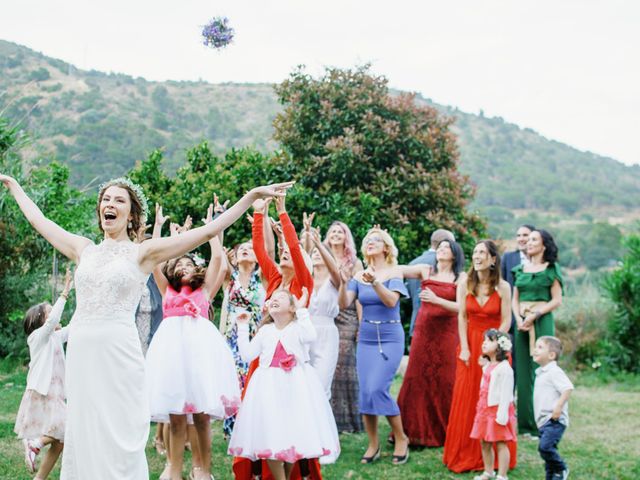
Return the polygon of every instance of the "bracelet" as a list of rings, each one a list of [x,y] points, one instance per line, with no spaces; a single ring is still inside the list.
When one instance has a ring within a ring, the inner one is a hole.
[[[538,320],[542,315],[542,313],[538,311],[536,311],[534,312],[535,316],[535,320]]]

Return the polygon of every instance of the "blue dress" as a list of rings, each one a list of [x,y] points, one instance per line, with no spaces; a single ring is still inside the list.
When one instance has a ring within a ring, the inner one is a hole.
[[[393,379],[401,361],[404,352],[405,334],[400,320],[399,301],[392,307],[385,306],[371,285],[362,283],[352,279],[348,285],[348,290],[354,291],[363,308],[363,318],[359,334],[356,357],[359,386],[359,409],[361,414],[392,416],[399,415],[400,411],[397,402],[390,396],[390,389]],[[392,278],[382,283],[386,288],[399,293],[404,297],[408,297],[407,290],[401,278]]]

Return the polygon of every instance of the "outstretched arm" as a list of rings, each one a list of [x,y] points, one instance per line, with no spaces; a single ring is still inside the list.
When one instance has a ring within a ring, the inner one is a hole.
[[[84,237],[68,232],[54,222],[46,218],[42,212],[38,207],[27,195],[19,184],[14,178],[0,174],[0,182],[6,186],[14,198],[26,218],[39,234],[43,236],[54,248],[76,263],[78,263],[81,252],[91,241]]]
[[[330,275],[330,279],[334,287],[338,288],[340,285],[340,273],[335,259],[329,250],[324,244],[321,239],[319,230],[316,228],[312,228],[306,236],[311,238],[312,243],[318,250],[321,255]]]
[[[143,271],[151,272],[156,264],[186,253],[208,241],[233,224],[251,205],[258,198],[278,196],[284,195],[284,191],[292,186],[293,182],[287,182],[254,188],[246,194],[234,205],[209,224],[191,230],[176,237],[153,239],[149,240],[141,245],[138,261]]]

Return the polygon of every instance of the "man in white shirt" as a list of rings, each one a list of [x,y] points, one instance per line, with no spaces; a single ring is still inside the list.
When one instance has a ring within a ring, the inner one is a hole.
[[[568,400],[574,387],[564,371],[558,366],[557,361],[562,351],[561,341],[555,337],[549,336],[541,336],[536,342],[532,359],[541,366],[536,370],[536,376],[534,388],[534,415],[540,434],[539,453],[545,462],[546,480],[564,480],[568,478],[569,470],[564,460],[559,454],[557,448],[563,434],[569,423],[568,406]]]

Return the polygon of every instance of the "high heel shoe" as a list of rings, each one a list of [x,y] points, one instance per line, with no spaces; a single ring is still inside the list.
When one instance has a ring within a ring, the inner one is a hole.
[[[361,459],[361,463],[364,464],[368,464],[372,463],[376,461],[380,458],[381,452],[380,447],[379,445],[376,451],[373,456],[362,456]]]
[[[403,455],[393,455],[392,458],[392,464],[395,465],[399,465],[407,463],[407,462],[409,458],[409,446],[407,446],[406,453]]]

